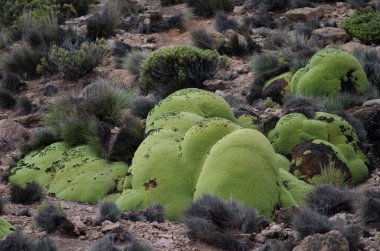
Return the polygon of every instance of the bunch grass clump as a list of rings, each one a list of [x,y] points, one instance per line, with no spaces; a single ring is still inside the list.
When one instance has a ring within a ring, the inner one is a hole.
[[[12,185],[11,188],[11,194],[10,192],[11,197],[11,201],[14,203],[27,204],[31,204],[41,199],[43,191],[42,187],[36,182],[31,182],[33,183],[29,183],[24,187],[22,187],[18,185]]]
[[[64,212],[62,208],[54,205],[50,203],[46,204],[42,204],[37,210],[37,214],[35,218],[35,223],[36,221],[37,226],[48,233],[52,233],[58,230],[64,234],[72,234],[74,230],[74,226],[66,217]]]

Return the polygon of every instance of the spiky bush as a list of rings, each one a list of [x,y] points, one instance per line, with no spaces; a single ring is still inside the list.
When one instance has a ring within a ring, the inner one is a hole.
[[[148,114],[158,102],[153,96],[137,96],[131,103],[130,108],[133,114],[138,117],[144,119],[146,118]]]
[[[99,203],[99,213],[100,213],[99,217],[99,221],[102,222],[106,220],[113,222],[117,222],[122,212],[114,202],[104,199]]]
[[[359,61],[363,67],[364,70],[369,81],[379,89],[380,89],[380,71],[378,70],[380,67],[380,52],[375,48],[355,48],[352,55],[356,56]]]
[[[126,246],[123,251],[149,251],[153,250],[153,249],[149,243],[145,241],[143,241],[133,240],[132,243]]]
[[[228,12],[232,11],[234,6],[233,1],[229,0],[185,0],[186,4],[187,3],[188,7],[192,8],[193,11],[195,15],[200,16],[209,17],[213,15],[218,11],[223,11]]]
[[[275,69],[280,65],[279,60],[277,56],[270,53],[261,53],[259,54],[254,54],[251,59],[251,65],[254,73],[257,75],[261,74],[269,70]]]
[[[342,21],[341,25],[350,35],[359,39],[365,43],[380,43],[380,11],[371,11],[367,12],[358,12],[353,15]]]
[[[6,236],[5,240],[0,240],[0,250],[13,251],[34,251],[33,241],[19,230],[15,232]]]
[[[319,212],[321,214],[329,216],[336,214],[343,211],[348,212],[353,212],[354,208],[354,202],[356,195],[350,190],[346,188],[345,189],[341,189],[331,185],[322,185],[320,186],[316,186],[313,191],[308,194],[305,199],[305,204],[310,208],[315,211]]]
[[[114,234],[108,235],[98,240],[91,246],[86,250],[88,251],[118,251],[120,250],[115,247],[115,235]]]
[[[202,87],[202,83],[213,76],[222,62],[217,52],[185,46],[178,46],[171,48],[165,48],[152,52],[142,64],[140,73],[141,79],[141,89],[146,92],[150,90],[162,90],[167,93],[169,93],[187,87]]]
[[[267,223],[262,216],[258,215],[256,211],[252,209],[245,208],[232,200],[225,202],[214,196],[209,195],[205,195],[197,201],[192,202],[190,206],[184,211],[183,220],[189,229],[191,236],[196,239],[219,248],[230,250],[247,250],[252,244],[248,241],[242,242],[237,239],[231,234],[228,232],[233,230],[245,233],[250,233],[257,232],[267,225]]]
[[[326,216],[319,214],[319,213],[307,208],[303,209],[301,209],[299,213],[294,217],[293,222],[293,226],[295,230],[299,232],[302,238],[307,237],[305,236],[313,235],[318,233],[323,234],[329,232],[331,229],[331,224]]]
[[[362,221],[365,224],[370,224],[374,223],[378,224],[380,221],[380,191],[372,190],[366,190],[362,196],[362,197],[357,205],[358,211]]]
[[[165,211],[163,206],[158,204],[152,204],[147,208],[145,209],[143,214],[147,221],[152,222],[156,221],[157,222],[161,223],[165,221],[164,219]]]
[[[13,46],[9,52],[4,54],[2,59],[0,61],[0,70],[6,73],[11,73],[16,74],[25,78],[33,78],[37,76],[37,66],[40,62],[43,55],[39,50],[32,50],[27,44],[23,44]]]
[[[34,251],[57,251],[59,250],[57,244],[51,239],[44,237],[46,238],[39,239],[35,242]]]
[[[16,104],[16,100],[12,93],[7,90],[0,88],[0,108],[6,109],[10,109],[11,108]]]
[[[5,74],[3,78],[0,83],[0,87],[1,87],[13,93],[19,93],[27,88],[26,83],[22,82],[20,78],[16,75],[12,74]]]
[[[160,0],[161,5],[164,6],[168,6],[173,5],[180,4],[184,2],[184,0]]]
[[[355,251],[360,250],[362,249],[361,242],[360,238],[362,234],[361,232],[362,232],[360,227],[356,225],[347,225],[343,223],[343,222],[339,220],[340,221],[335,221],[331,222],[333,230],[337,230],[341,232],[341,233],[346,239],[349,245],[349,251]]]
[[[53,46],[49,54],[49,60],[57,63],[59,70],[64,73],[64,76],[69,79],[76,79],[81,77],[89,73],[97,66],[101,63],[103,59],[107,52],[104,40],[96,40],[94,43],[84,42],[78,46],[79,45],[69,45],[68,48]]]
[[[17,26],[22,35],[24,41],[26,41],[30,44],[32,48],[42,49],[44,50],[50,48],[54,44],[59,44],[62,39],[62,31],[58,24],[58,20],[55,14],[51,12],[35,17],[30,13],[26,13],[21,16]]]
[[[146,59],[147,55],[144,51],[140,50],[132,50],[131,52],[126,55],[124,59],[124,63],[123,67],[128,70],[128,72],[135,76],[139,76],[140,72],[140,67],[143,61]]]
[[[14,203],[27,204],[31,204],[41,199],[43,190],[41,186],[36,182],[31,182],[33,183],[29,183],[24,187],[22,187],[18,185],[12,185],[10,194],[11,196],[11,201]]]
[[[208,49],[210,50],[215,49],[214,41],[210,34],[207,32],[205,28],[201,27],[200,27],[192,30],[191,33],[192,41],[193,45],[201,49]]]
[[[239,25],[236,20],[232,19],[233,18],[229,19],[224,13],[220,12],[217,12],[215,18],[215,29],[220,32],[230,29],[237,31],[239,30]]]
[[[100,13],[98,13],[89,18],[86,25],[87,29],[87,35],[90,39],[94,40],[98,38],[108,38],[114,34],[114,30],[118,27],[121,22],[121,14],[119,10],[119,7],[116,1],[112,0],[107,0],[103,6]]]
[[[309,118],[313,118],[315,114],[315,112],[324,112],[325,110],[324,106],[316,99],[312,97],[295,95],[289,95],[285,98],[283,107],[285,114],[296,113],[301,113],[307,117]]]
[[[3,214],[5,205],[5,201],[1,196],[0,198],[0,215]]]
[[[46,204],[42,204],[37,210],[37,214],[34,219],[38,227],[44,231],[48,233],[52,233],[58,230],[64,234],[72,234],[74,231],[74,226],[66,217],[64,213],[62,208],[56,206],[50,203]]]

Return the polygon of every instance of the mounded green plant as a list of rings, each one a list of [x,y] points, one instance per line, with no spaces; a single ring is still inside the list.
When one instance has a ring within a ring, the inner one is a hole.
[[[376,44],[380,43],[380,11],[371,11],[367,12],[358,12],[353,15],[342,21],[341,25],[350,35],[359,39],[365,43],[376,43]]]
[[[293,76],[290,83],[290,89],[292,93],[296,94],[314,96],[335,96],[345,92],[358,94],[364,93],[368,86],[368,81],[362,66],[356,58],[350,54],[341,50],[332,48],[328,48],[320,51],[313,56],[305,67],[298,70]]]
[[[166,91],[170,93],[179,89],[190,87],[202,87],[203,81],[211,78],[224,60],[221,58],[217,52],[209,50],[204,50],[187,46],[176,46],[178,47],[160,49],[151,53],[145,61],[141,65],[141,69],[140,73],[141,79],[141,89],[145,91],[154,90],[161,88],[166,89]]]
[[[87,42],[83,42],[77,49],[75,46],[71,46],[71,48],[62,48],[57,46],[53,46],[49,54],[49,60],[57,63],[59,70],[64,73],[65,77],[69,79],[76,79],[81,77],[89,73],[97,66],[101,63],[103,59],[107,52],[104,40],[97,40],[93,43]]]

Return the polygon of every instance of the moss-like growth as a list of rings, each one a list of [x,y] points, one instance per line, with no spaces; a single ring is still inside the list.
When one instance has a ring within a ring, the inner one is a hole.
[[[290,88],[291,92],[295,94],[314,96],[336,96],[340,93],[348,92],[349,93],[362,93],[368,88],[368,81],[365,73],[362,67],[356,58],[350,54],[341,50],[330,48],[319,51],[312,57],[307,65],[296,72],[291,79]]]
[[[380,11],[371,11],[369,12],[358,12],[344,20],[341,24],[342,28],[344,28],[350,35],[359,39],[365,43],[380,43]]]
[[[186,89],[174,93],[159,103],[148,115],[146,132],[150,133],[137,150],[129,170],[130,175],[124,181],[124,191],[116,202],[123,210],[133,210],[142,209],[153,203],[163,204],[168,219],[177,219],[182,210],[187,207],[192,200],[201,197],[205,194],[212,194],[224,199],[233,198],[247,206],[257,208],[259,212],[269,217],[276,205],[297,205],[295,198],[282,186],[276,160],[277,156],[272,147],[264,135],[248,126],[245,120],[239,121],[234,117],[231,109],[223,99],[212,93],[195,89]],[[238,122],[250,128],[245,128],[234,122]]]
[[[0,238],[1,238],[9,234],[13,233],[16,229],[9,223],[5,220],[1,218],[0,219]]]
[[[313,118],[308,119],[305,115],[298,113],[292,113],[285,116],[279,120],[275,128],[269,132],[268,137],[277,153],[293,157],[291,172],[304,176],[308,179],[316,175],[320,175],[322,167],[327,166],[330,161],[334,162],[336,167],[344,171],[349,179],[354,183],[362,182],[368,177],[367,158],[360,148],[360,143],[357,135],[351,125],[339,116],[322,112],[316,112]]]
[[[204,50],[192,47],[184,46],[178,46],[173,48],[165,48],[152,52],[142,64],[140,73],[141,79],[141,89],[145,91],[158,90],[158,88],[162,88],[169,93],[183,88],[194,87],[201,87],[203,81],[208,79],[214,75],[220,63],[219,53],[209,50]]]

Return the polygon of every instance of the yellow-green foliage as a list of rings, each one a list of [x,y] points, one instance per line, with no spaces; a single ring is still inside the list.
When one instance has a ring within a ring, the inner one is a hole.
[[[174,93],[159,103],[148,116],[146,131],[150,133],[137,150],[129,170],[130,175],[124,180],[124,191],[116,202],[123,210],[137,210],[148,206],[153,203],[158,203],[164,205],[167,218],[177,220],[183,210],[194,199],[199,198],[205,194],[212,194],[224,199],[235,199],[248,206],[257,208],[260,212],[269,217],[276,205],[283,205],[288,206],[298,204],[292,194],[281,185],[277,157],[270,143],[263,134],[253,129],[246,119],[236,120],[230,108],[224,100],[215,94],[196,89],[186,89]],[[300,191],[307,191],[308,185],[301,181],[298,185],[304,186]],[[250,127],[245,128],[240,125]]]
[[[365,43],[380,43],[380,11],[371,11],[369,12],[358,12],[344,20],[341,24],[342,28],[344,28],[350,35],[359,39]]]
[[[115,191],[118,185],[118,181],[126,175],[128,167],[125,163],[117,162],[111,163],[99,158],[90,146],[83,145],[70,149],[65,143],[59,142],[53,144],[42,150],[32,152],[23,159],[18,162],[16,166],[11,171],[11,176],[8,178],[11,184],[25,185],[30,182],[35,181],[44,187],[47,193],[55,194],[57,198],[82,202],[86,202],[94,204],[107,195]]]
[[[290,89],[292,93],[303,95],[316,96],[336,96],[340,93],[344,92],[355,93],[362,93],[368,88],[368,81],[365,73],[360,63],[355,57],[348,53],[338,49],[328,48],[320,51],[313,56],[307,65],[296,72],[293,76],[290,83]]]
[[[178,47],[160,49],[151,53],[146,60],[142,63],[140,72],[141,80],[141,88],[144,90],[150,90],[155,89],[155,85],[160,84],[170,90],[176,90],[188,87],[199,87],[203,81],[209,78],[215,74],[215,71],[219,64],[219,55],[216,51],[204,50],[187,46],[176,46]]]
[[[368,160],[364,153],[359,147],[360,143],[357,135],[351,125],[339,116],[322,112],[316,112],[314,118],[309,119],[301,113],[292,113],[285,116],[280,119],[273,130],[269,132],[268,137],[272,144],[276,152],[285,155],[289,155],[292,153],[292,149],[299,144],[308,140],[314,140],[316,144],[324,144],[332,147],[340,161],[346,164],[349,169],[353,183],[361,182],[367,179],[368,175],[368,170],[366,165]]]
[[[5,220],[1,218],[0,219],[0,238],[1,238],[15,231],[15,228],[9,223]]]

